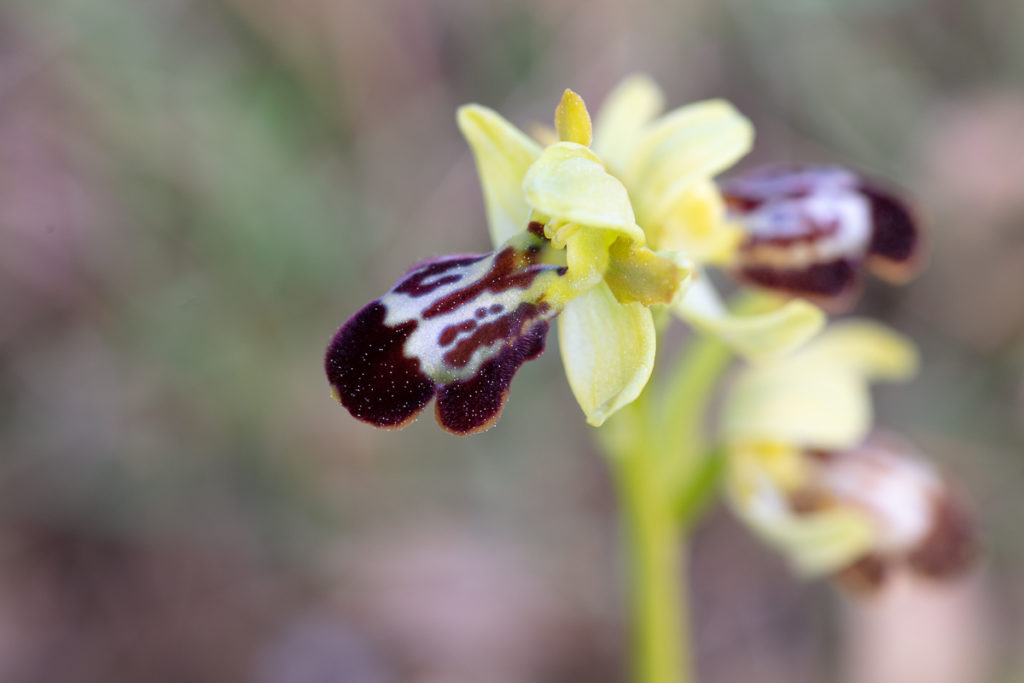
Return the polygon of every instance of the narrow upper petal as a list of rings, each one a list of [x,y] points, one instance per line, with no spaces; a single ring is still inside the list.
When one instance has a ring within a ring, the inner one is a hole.
[[[535,232],[525,231],[491,254],[446,256],[414,266],[386,295],[370,303],[342,326],[330,343],[325,359],[325,369],[335,397],[357,418],[380,427],[399,428],[414,419],[436,393],[438,421],[446,430],[462,435],[489,428],[497,419],[503,407],[513,375],[523,363],[541,355],[550,320],[560,309],[546,300],[546,294],[562,276],[565,269],[539,262],[542,238]]]
[[[564,141],[574,142],[584,146],[590,146],[592,139],[592,127],[591,120],[584,101],[579,95],[570,89],[566,89],[555,113],[555,125],[559,140]]]
[[[630,157],[639,140],[644,127],[663,111],[664,99],[662,91],[651,78],[645,75],[634,75],[621,82],[608,96],[596,118],[592,148],[615,173],[623,173],[627,167]]]
[[[611,230],[642,246],[645,240],[644,233],[636,222],[628,193],[620,181],[606,172],[599,159],[587,147],[571,142],[561,142],[546,148],[527,172],[522,185],[528,203],[547,218],[551,226],[570,224],[587,228]]]
[[[679,252],[655,252],[645,247],[637,247],[620,237],[609,248],[609,266],[604,278],[616,298],[622,304],[639,302],[646,306],[654,304],[671,304],[679,299],[690,283],[693,274],[692,263]]]
[[[750,150],[753,139],[753,128],[750,122],[725,100],[710,100],[685,106],[667,114],[646,130],[631,157],[625,176],[627,183],[635,190],[642,223],[654,223],[662,221],[680,195],[699,181],[708,179],[730,166]]]
[[[732,314],[719,297],[709,279],[704,273],[699,273],[684,297],[673,307],[679,316],[699,329],[718,337],[740,354],[752,360],[760,360],[773,356],[785,354],[801,346],[821,330],[825,323],[825,315],[820,309],[804,301],[792,300],[761,313],[740,315]]]
[[[492,244],[498,246],[520,231],[527,222],[530,212],[522,191],[522,182],[527,170],[541,153],[541,146],[491,109],[478,105],[465,105],[458,110],[457,123],[474,154],[484,198]]]
[[[607,285],[601,283],[567,304],[559,322],[559,339],[562,358],[571,389],[591,425],[599,426],[616,411],[636,399],[648,381],[654,366],[656,333],[650,311],[639,303],[623,305],[618,303]]]

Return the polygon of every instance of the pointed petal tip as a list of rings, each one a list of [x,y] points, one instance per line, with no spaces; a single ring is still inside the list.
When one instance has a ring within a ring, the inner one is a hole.
[[[574,142],[588,147],[592,141],[592,125],[590,116],[583,98],[572,90],[567,88],[564,92],[555,112],[555,125],[560,141]]]

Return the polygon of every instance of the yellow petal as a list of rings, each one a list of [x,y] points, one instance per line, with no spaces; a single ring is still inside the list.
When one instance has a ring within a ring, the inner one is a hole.
[[[728,442],[771,441],[795,444],[812,448],[835,449],[850,447],[866,437],[871,421],[871,405],[867,384],[861,376],[845,367],[821,358],[806,358],[799,351],[791,357],[745,368],[735,379],[723,408],[722,431]]]
[[[589,423],[597,427],[619,409],[635,400],[646,384],[652,372],[655,354],[655,330],[650,311],[639,303],[622,305],[617,302],[607,285],[603,282],[568,303],[559,318],[559,339],[561,354],[570,386]]]
[[[847,565],[870,550],[874,536],[873,528],[867,516],[852,508],[834,507],[801,514],[794,513],[788,504],[785,491],[779,489],[768,473],[745,461],[736,462],[734,454],[730,454],[730,461],[726,482],[727,497],[734,510],[762,539],[782,552],[797,572],[808,577],[831,573]]]
[[[688,262],[677,252],[658,253],[644,247],[637,248],[627,240],[620,238],[613,243],[608,251],[609,261],[605,279],[619,303],[639,302],[645,305],[673,303],[689,283],[692,270]]]
[[[636,223],[627,191],[620,181],[606,172],[597,157],[587,147],[571,142],[561,142],[546,148],[527,171],[522,187],[528,202],[536,211],[548,217],[550,223],[555,225],[574,224],[584,227],[612,230],[642,247],[645,239],[643,232]]]
[[[622,82],[609,94],[596,119],[592,147],[611,169],[620,172],[627,168],[628,161],[645,126],[662,111],[664,98],[660,88],[646,75],[633,75]]]
[[[748,315],[735,315],[730,313],[718,296],[706,275],[700,272],[686,294],[674,307],[675,312],[682,318],[697,328],[720,338],[738,353],[752,360],[760,360],[773,356],[783,355],[802,345],[821,330],[825,323],[826,317],[822,311],[806,301],[794,299],[768,312]]]
[[[867,379],[896,381],[908,379],[916,373],[918,365],[916,346],[906,337],[881,324],[865,319],[850,319],[835,323],[807,348],[807,353],[829,358],[854,370]]]
[[[698,182],[680,194],[662,221],[647,228],[649,242],[657,249],[669,249],[685,252],[700,263],[721,265],[729,262],[743,237],[743,232],[737,225],[726,220],[725,204],[714,182],[705,180]]]
[[[467,105],[459,108],[457,115],[458,126],[470,145],[475,158],[485,203],[492,243],[497,247],[524,228],[531,209],[522,194],[522,181],[529,167],[541,153],[541,147],[493,110],[479,105]]]
[[[710,100],[681,107],[663,117],[645,132],[635,150],[626,172],[626,180],[632,188],[638,188],[638,200],[645,224],[660,222],[676,202],[680,195],[699,181],[706,180],[728,167],[749,151],[753,140],[753,126],[730,104],[722,100]]]
[[[566,89],[560,102],[555,111],[555,125],[560,140],[577,143],[584,146],[589,146],[592,138],[592,131],[591,120],[583,99],[576,93],[570,89]]]

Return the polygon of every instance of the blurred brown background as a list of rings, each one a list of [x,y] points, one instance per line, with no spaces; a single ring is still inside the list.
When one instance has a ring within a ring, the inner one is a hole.
[[[880,421],[907,433],[953,473],[974,498],[986,555],[977,575],[942,590],[903,586],[872,604],[851,604],[822,583],[800,584],[721,509],[711,512],[692,547],[696,645],[703,682],[1024,681],[1024,3],[1017,0],[742,0],[681,2],[400,0],[5,0],[0,15],[0,681],[321,683],[621,681],[627,654],[612,490],[553,352],[521,371],[503,420],[485,436],[448,437],[428,417],[396,434],[358,424],[330,399],[321,368],[322,351],[337,325],[422,257],[489,248],[473,162],[453,123],[455,106],[473,100],[495,107],[519,125],[548,120],[562,88],[572,86],[594,107],[624,74],[647,70],[665,87],[671,105],[711,96],[729,97],[756,123],[759,142],[746,166],[765,160],[832,160],[896,181],[915,196],[931,227],[931,266],[906,288],[871,286],[859,309],[915,336],[926,359],[918,382],[880,391]]]

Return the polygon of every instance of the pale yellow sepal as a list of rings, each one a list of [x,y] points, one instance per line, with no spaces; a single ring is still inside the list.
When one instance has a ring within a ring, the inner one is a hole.
[[[757,361],[774,356],[783,355],[801,346],[821,330],[826,320],[825,314],[818,308],[803,300],[791,300],[767,312],[743,315],[736,315],[730,312],[722,302],[706,274],[699,272],[684,297],[677,302],[673,310],[683,319],[702,331],[715,335],[740,354],[751,360]]]
[[[522,189],[529,204],[539,213],[547,216],[549,222],[556,225],[573,224],[583,227],[612,230],[630,239],[639,246],[643,246],[645,239],[642,229],[637,225],[628,193],[620,181],[606,172],[599,159],[587,147],[571,142],[561,142],[544,149],[540,156],[530,167],[522,181]]]
[[[724,408],[722,419],[723,434],[729,442],[763,440],[778,441],[825,449],[840,449],[850,447],[866,436],[871,422],[871,404],[866,381],[854,371],[819,358],[801,358],[797,352],[793,357],[746,368],[736,379]]]
[[[629,187],[638,188],[638,207],[644,224],[663,221],[682,193],[689,189],[698,181],[708,179],[731,165],[750,150],[753,140],[753,125],[730,104],[723,100],[711,100],[682,107],[664,116],[645,131],[631,156],[625,175]]]
[[[812,448],[835,449],[848,448],[861,441],[869,430],[872,412],[868,383],[871,379],[905,379],[912,374],[917,365],[915,348],[907,338],[876,323],[865,321],[849,321],[836,324],[802,348],[783,358],[745,369],[736,379],[724,407],[722,423],[725,438],[732,443],[758,440],[781,441]]]
[[[824,356],[858,371],[865,379],[874,380],[901,381],[908,379],[916,374],[919,362],[916,347],[908,338],[883,325],[867,319],[850,319],[833,323],[828,332],[807,349],[808,354]]]
[[[650,311],[639,303],[624,305],[618,303],[606,284],[602,282],[568,303],[558,320],[560,350],[570,386],[589,423],[598,427],[614,413],[637,398],[649,379],[654,366],[656,334]]]
[[[523,229],[531,212],[522,191],[522,180],[530,166],[541,153],[542,147],[493,110],[479,105],[467,105],[459,108],[457,115],[457,124],[470,146],[475,158],[484,198],[492,244],[498,246]]]
[[[579,95],[570,89],[566,89],[560,102],[555,111],[555,127],[561,141],[573,142],[585,146],[590,146],[592,139],[592,129],[591,120],[584,101]]]
[[[596,119],[592,148],[614,172],[620,173],[626,169],[630,157],[644,127],[663,111],[664,101],[663,93],[653,80],[645,75],[633,75],[624,80],[609,94]]]

